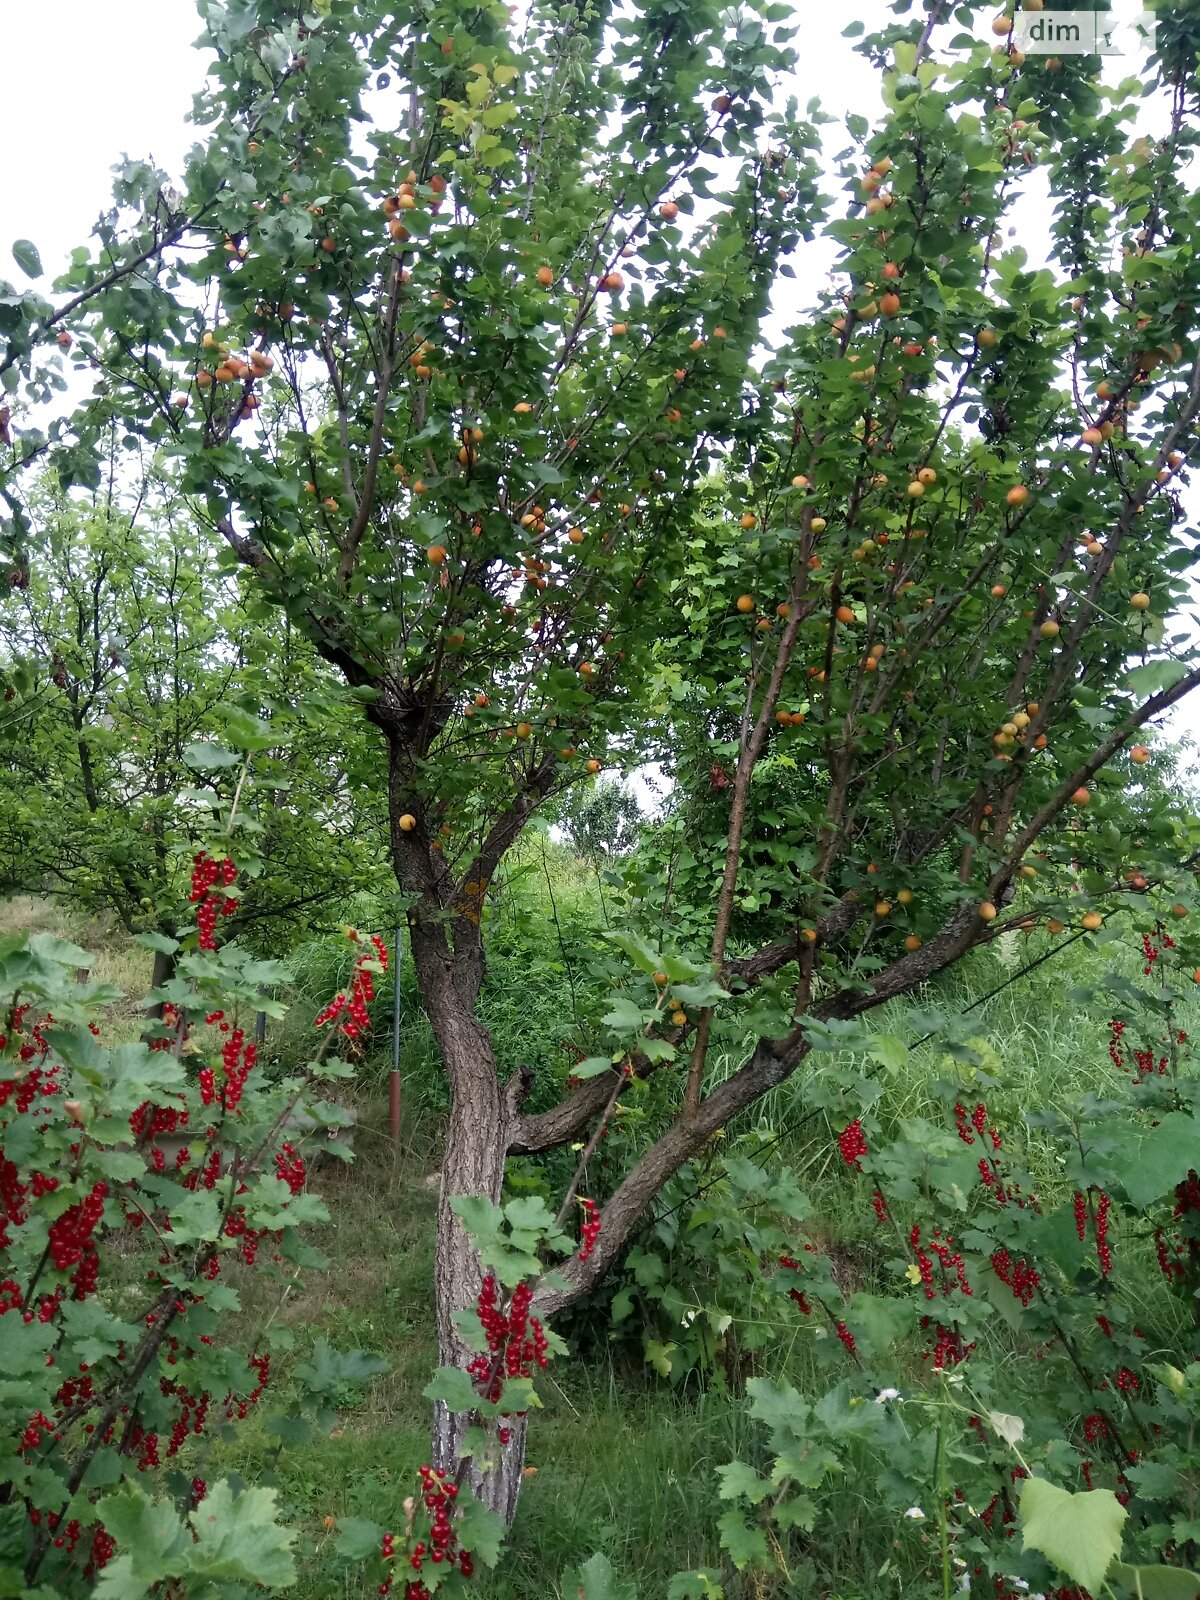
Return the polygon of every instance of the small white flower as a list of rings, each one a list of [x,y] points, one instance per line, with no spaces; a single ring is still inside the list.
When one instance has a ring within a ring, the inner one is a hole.
[[[875,1403],[883,1403],[901,1399],[901,1392],[896,1388],[883,1388],[875,1396]]]
[[[918,1520],[925,1520],[925,1512],[918,1506],[912,1506],[904,1513],[905,1519]]]

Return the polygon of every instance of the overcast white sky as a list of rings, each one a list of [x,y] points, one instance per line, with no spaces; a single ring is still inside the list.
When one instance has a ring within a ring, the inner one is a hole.
[[[174,173],[195,135],[186,120],[192,96],[203,80],[205,58],[193,47],[201,31],[192,0],[46,0],[37,4],[3,4],[0,94],[8,146],[3,173],[4,226],[0,233],[0,277],[15,275],[8,256],[12,238],[30,238],[40,250],[49,277],[62,270],[73,246],[86,240],[97,214],[109,203],[112,163],[122,155],[149,158]],[[890,16],[889,0],[796,0],[802,23],[796,90],[802,104],[817,96],[825,110],[841,119],[851,109],[871,117],[880,106],[876,75],[840,34],[852,20],[862,20],[869,31]],[[831,249],[803,251],[793,289],[799,307],[816,291],[833,255]],[[1035,258],[1049,220],[1040,206],[1022,213],[1021,241]],[[1200,734],[1200,704],[1180,714],[1172,727]],[[1130,17],[1141,10],[1140,0],[1113,0],[1118,17]],[[1112,62],[1108,76],[1136,71],[1136,61]],[[844,143],[836,128],[829,129],[829,148],[836,151]]]

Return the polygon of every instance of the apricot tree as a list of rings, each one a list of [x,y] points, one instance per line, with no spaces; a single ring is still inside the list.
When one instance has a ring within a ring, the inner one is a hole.
[[[164,450],[258,605],[281,607],[339,673],[374,727],[417,974],[451,1087],[437,1256],[439,1328],[446,1362],[468,1364],[455,1316],[476,1297],[481,1271],[451,1200],[500,1196],[506,1155],[596,1139],[621,1096],[669,1073],[678,1080],[669,1123],[600,1209],[600,1229],[546,1303],[574,1298],[605,1272],[669,1174],[740,1110],[795,1072],[824,1031],[920,984],[993,934],[1033,848],[1103,854],[1105,887],[1125,846],[1118,824],[1096,830],[1093,783],[1137,731],[1200,683],[1187,638],[1168,631],[1191,560],[1177,487],[1200,405],[1194,191],[1185,180],[1196,88],[1194,40],[1165,19],[1145,100],[1162,127],[1139,133],[1141,81],[1101,91],[1095,59],[1026,59],[967,32],[980,6],[899,2],[894,23],[857,46],[879,67],[886,111],[876,127],[854,114],[821,194],[817,106],[804,118],[782,97],[804,23],[785,4],[480,7],[353,0],[201,0],[216,63],[194,113],[204,132],[177,190],[145,164],[120,168],[116,212],[49,297],[6,290],[4,381],[18,398],[47,399],[64,360],[96,374],[95,394],[49,441],[63,483],[89,481],[98,431],[112,421]],[[633,931],[623,940],[644,985],[616,998],[595,1054],[552,1108],[527,1114],[528,1074],[503,1083],[478,1011],[490,893],[508,852],[539,808],[577,782],[648,755],[647,706],[715,741],[707,777],[716,821],[685,843],[691,873],[720,881],[707,912],[697,895],[672,953]],[[793,252],[820,231],[838,247],[834,293],[762,360],[766,313],[783,308]],[[5,473],[14,574],[34,559],[20,513],[21,472],[44,443],[18,414]],[[1041,262],[1003,236],[1028,187],[1047,180],[1056,206]],[[756,1031],[742,1066],[715,1087],[705,1081],[713,1021],[726,1013]],[[521,1453],[517,1429],[489,1491],[511,1513]],[[438,1459],[457,1458],[465,1419],[440,1412]]]

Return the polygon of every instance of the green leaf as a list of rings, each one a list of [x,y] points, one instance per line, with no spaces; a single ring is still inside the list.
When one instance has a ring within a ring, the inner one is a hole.
[[[739,1461],[734,1461],[717,1469],[719,1484],[719,1496],[722,1500],[743,1499],[757,1505],[771,1492],[770,1480],[762,1478],[749,1464]]]
[[[635,1600],[635,1592],[632,1586],[618,1579],[607,1557],[597,1552],[580,1567],[577,1574],[571,1574],[568,1582],[564,1582],[564,1593],[573,1596],[578,1595],[580,1600]]]
[[[213,742],[192,742],[186,746],[183,752],[183,759],[190,766],[199,770],[215,770],[238,766],[244,759],[240,753]]]
[[[1200,1120],[1183,1112],[1175,1111],[1169,1113],[1134,1146],[1110,1157],[1111,1171],[1121,1184],[1135,1209],[1141,1211],[1170,1192],[1189,1170],[1200,1165]]]
[[[385,1529],[378,1523],[359,1517],[343,1517],[338,1519],[336,1546],[338,1553],[347,1560],[358,1561],[380,1552]]]
[[[278,1497],[275,1489],[259,1487],[245,1489],[235,1497],[227,1479],[210,1486],[208,1493],[189,1518],[197,1538],[183,1571],[216,1582],[234,1582],[281,1588],[293,1584],[297,1578],[291,1548],[296,1535],[278,1522]]]
[[[456,1368],[444,1367],[439,1369],[422,1392],[424,1398],[433,1401],[443,1401],[452,1412],[470,1412],[480,1407],[480,1396],[476,1391],[472,1380],[466,1372]]]
[[[699,1569],[692,1571],[676,1573],[670,1580],[666,1592],[666,1600],[723,1600],[724,1590],[719,1580],[719,1574],[711,1569]]]
[[[609,1057],[589,1057],[573,1066],[571,1070],[571,1076],[581,1081],[592,1078],[613,1070],[615,1062]]]
[[[738,1510],[730,1509],[719,1518],[717,1523],[721,1545],[737,1568],[742,1571],[749,1565],[762,1566],[768,1562],[769,1552],[767,1540],[763,1530],[751,1526]]]
[[[872,1035],[868,1050],[868,1054],[890,1072],[900,1071],[906,1064],[909,1054],[908,1046],[898,1037],[891,1035]]]
[[[1114,1559],[1119,1555],[1127,1512],[1110,1490],[1102,1489],[1072,1494],[1043,1478],[1033,1477],[1024,1480],[1020,1495],[1019,1516],[1025,1549],[1036,1549],[1076,1583],[1097,1594]]]
[[[612,999],[609,1011],[600,1019],[604,1025],[622,1033],[640,1030],[645,1020],[641,1009],[625,996],[617,996]]]
[[[498,1514],[473,1497],[464,1500],[461,1496],[458,1503],[459,1519],[457,1525],[460,1543],[488,1567],[493,1569],[498,1562],[505,1533],[505,1523]]]
[[[35,1321],[27,1324],[15,1316],[0,1317],[0,1370],[7,1379],[43,1371],[46,1364],[46,1353],[56,1342],[58,1332],[50,1325]]]
[[[24,273],[31,278],[41,277],[44,271],[39,252],[30,240],[22,239],[14,242],[12,249],[13,258]]]
[[[1139,697],[1146,697],[1173,687],[1187,675],[1189,668],[1184,662],[1177,660],[1162,660],[1149,662],[1133,669],[1127,674],[1126,681],[1129,690]]]
[[[178,1562],[187,1542],[186,1531],[174,1505],[168,1500],[153,1500],[139,1487],[132,1485],[100,1501],[97,1508],[99,1519],[128,1556],[133,1577],[152,1581],[180,1570]]]
[[[1128,1589],[1141,1600],[1193,1600],[1200,1591],[1200,1576],[1185,1569],[1163,1566],[1134,1566],[1118,1562],[1113,1565],[1108,1580],[1110,1584]]]

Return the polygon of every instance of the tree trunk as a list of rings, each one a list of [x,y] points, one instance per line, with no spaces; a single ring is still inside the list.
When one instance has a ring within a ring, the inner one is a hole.
[[[475,1306],[484,1273],[468,1235],[450,1203],[457,1196],[483,1197],[497,1204],[501,1196],[512,1115],[497,1073],[491,1038],[448,977],[443,956],[424,947],[419,929],[413,931],[413,948],[419,975],[434,980],[423,987],[427,1009],[451,1086],[451,1110],[444,1144],[436,1234],[435,1291],[440,1366],[467,1367],[473,1356],[453,1320],[456,1312]],[[525,1420],[514,1418],[509,1425],[510,1437],[496,1469],[482,1474],[472,1469],[468,1480],[476,1496],[510,1522],[515,1514],[524,1457]],[[434,1404],[433,1463],[451,1473],[457,1469],[468,1415],[450,1412],[441,1401]]]

